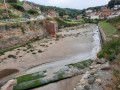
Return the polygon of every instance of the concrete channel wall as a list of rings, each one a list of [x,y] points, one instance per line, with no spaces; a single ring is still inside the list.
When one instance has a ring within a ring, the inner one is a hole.
[[[106,36],[103,31],[99,24],[98,23],[98,27],[100,34],[101,41],[101,45],[106,42],[107,39]]]

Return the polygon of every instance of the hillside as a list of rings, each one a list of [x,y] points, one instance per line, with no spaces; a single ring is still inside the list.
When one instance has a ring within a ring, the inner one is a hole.
[[[108,4],[108,5],[109,8],[113,8],[115,4],[116,5],[120,5],[120,0],[110,0]]]

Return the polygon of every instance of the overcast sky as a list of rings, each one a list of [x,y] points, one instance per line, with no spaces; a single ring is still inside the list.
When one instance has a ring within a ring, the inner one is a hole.
[[[28,0],[26,1],[30,1],[38,4],[50,6],[55,6],[65,8],[69,8],[82,9],[90,7],[98,6],[107,4],[110,0]]]

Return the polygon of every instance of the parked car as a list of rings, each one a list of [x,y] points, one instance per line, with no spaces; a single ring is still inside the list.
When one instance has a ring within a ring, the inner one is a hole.
[[[23,17],[28,18],[26,19],[31,19],[30,15],[23,15]]]

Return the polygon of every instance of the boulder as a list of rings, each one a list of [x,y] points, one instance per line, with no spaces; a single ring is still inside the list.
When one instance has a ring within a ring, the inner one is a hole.
[[[98,59],[97,61],[96,59],[96,64],[104,64],[105,63],[105,59]]]
[[[90,77],[88,80],[89,85],[90,84],[93,84],[95,79],[94,77]]]

